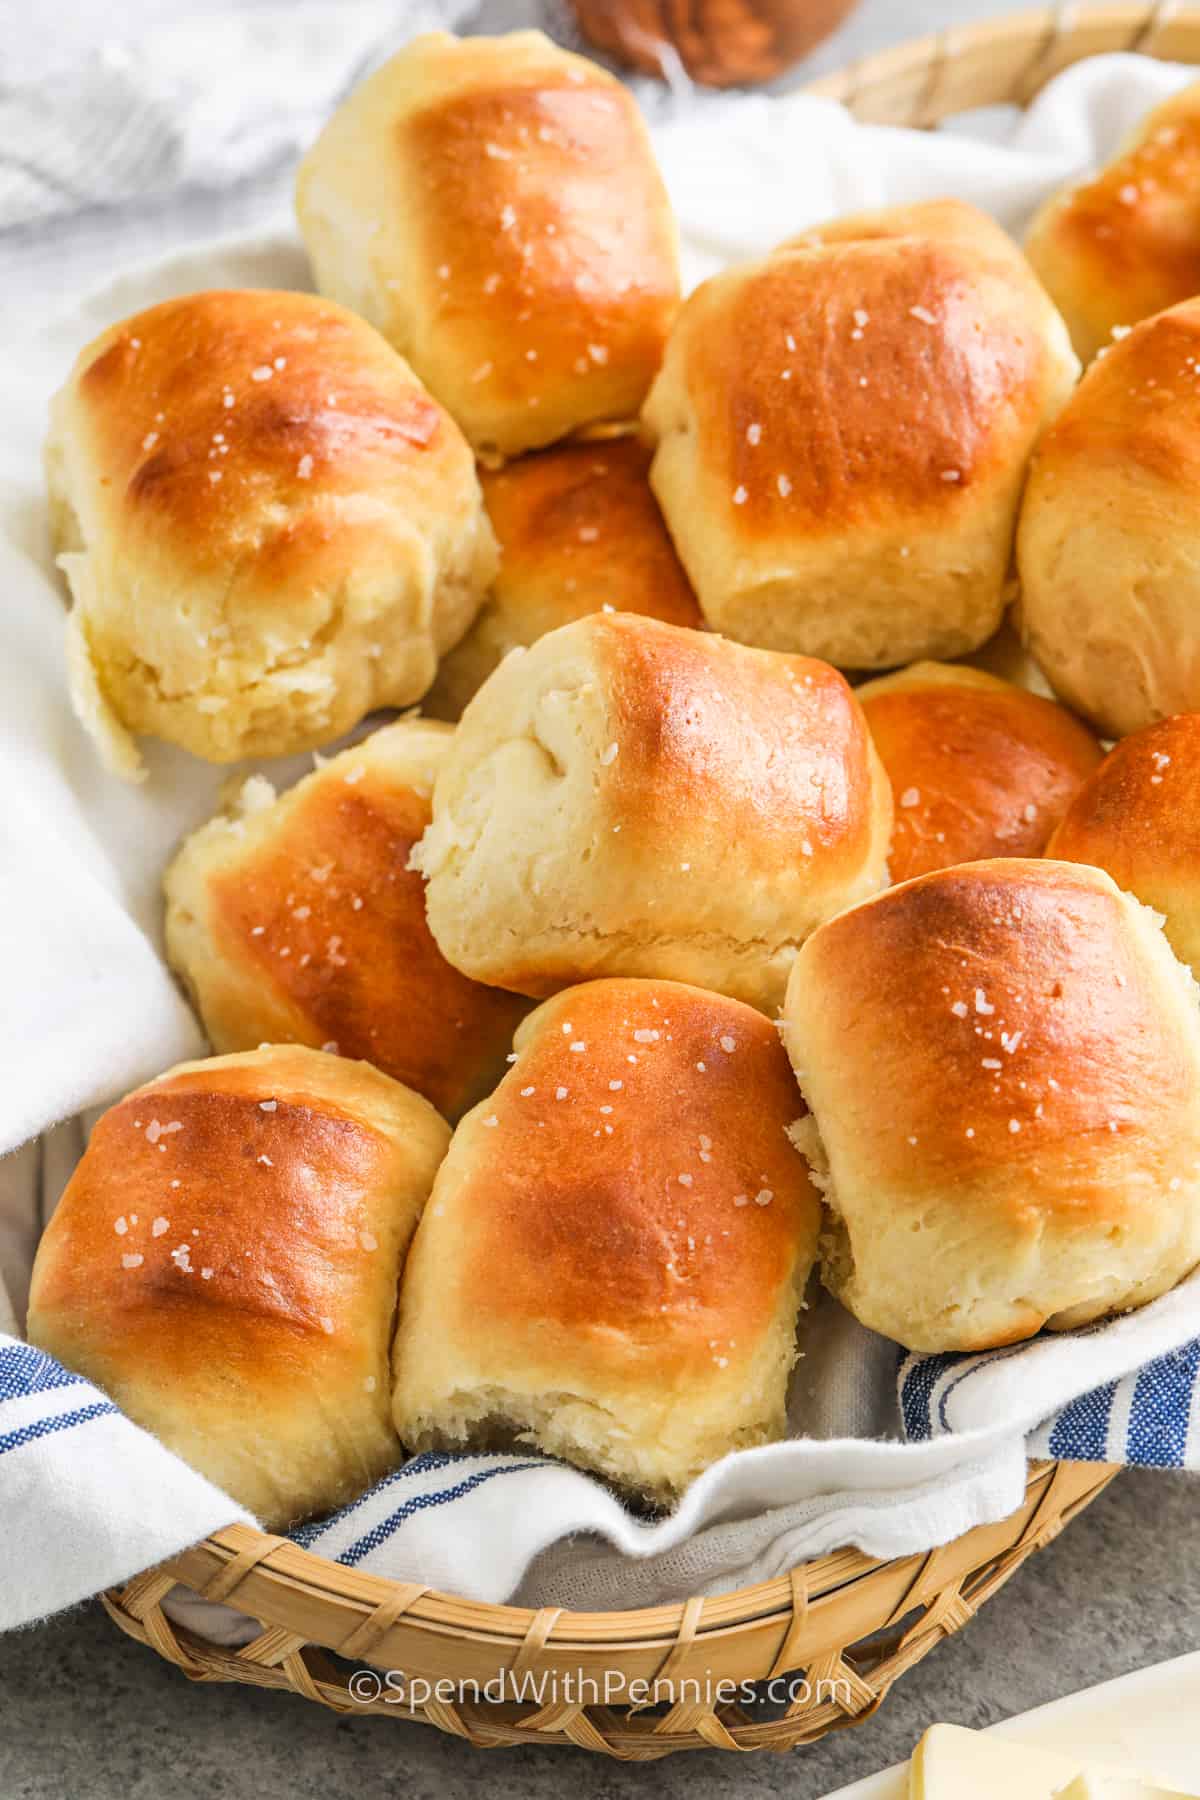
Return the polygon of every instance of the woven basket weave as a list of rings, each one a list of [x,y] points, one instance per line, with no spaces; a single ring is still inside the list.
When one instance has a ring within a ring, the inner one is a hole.
[[[525,1743],[574,1745],[628,1760],[649,1761],[681,1749],[786,1750],[869,1717],[899,1676],[965,1623],[1007,1579],[1107,1485],[1117,1471],[1107,1466],[1059,1463],[1032,1467],[1023,1504],[1013,1516],[924,1555],[882,1562],[848,1549],[793,1570],[790,1576],[728,1595],[631,1612],[592,1614],[483,1605],[345,1568],[276,1537],[233,1526],[104,1596],[114,1622],[198,1681],[232,1681],[289,1690],[335,1710],[427,1722],[483,1748]],[[991,104],[1026,104],[1062,68],[1094,54],[1130,49],[1188,63],[1200,62],[1200,5],[1068,5],[945,32],[896,47],[810,85],[808,92],[839,100],[864,122],[930,127],[956,112]],[[216,1648],[170,1622],[160,1604],[176,1583],[252,1615],[263,1631],[240,1652]]]

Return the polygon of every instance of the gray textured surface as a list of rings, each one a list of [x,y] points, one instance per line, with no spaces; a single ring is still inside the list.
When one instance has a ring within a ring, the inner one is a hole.
[[[904,1757],[924,1726],[937,1717],[982,1725],[1099,1681],[1200,1647],[1200,1490],[1182,1478],[1141,1474],[1126,1476],[988,1606],[967,1632],[912,1672],[869,1724],[788,1757],[677,1756],[650,1769],[627,1769],[577,1753],[518,1751],[480,1753],[425,1729],[369,1719],[340,1720],[298,1700],[241,1688],[197,1687],[116,1632],[96,1607],[0,1640],[0,1795],[3,1800],[161,1800],[161,1796],[269,1800],[300,1794],[351,1800],[398,1792],[449,1798],[486,1793],[523,1800],[558,1794],[568,1783],[589,1800],[654,1789],[662,1794],[775,1794],[807,1800]],[[252,225],[279,206],[277,189],[219,197],[195,196],[169,216],[126,221],[95,217],[57,228],[53,240],[0,244],[0,267],[40,301],[39,276],[64,247],[82,278],[100,279],[132,260],[205,234]],[[178,11],[178,0],[130,0],[115,14],[110,0],[66,0],[32,9],[25,0],[0,0],[0,78],[60,59],[76,46],[127,34]],[[1002,10],[996,0],[930,4],[871,0],[819,59],[822,68],[905,35]]]
[[[197,1686],[115,1631],[97,1607],[0,1640],[0,1795],[6,1800],[188,1800],[280,1800],[297,1795],[353,1800],[400,1793],[451,1800],[486,1794],[500,1800],[550,1800],[568,1789],[584,1800],[609,1800],[643,1791],[702,1800],[786,1794],[790,1800],[809,1800],[903,1758],[925,1726],[937,1718],[980,1726],[1113,1676],[1200,1648],[1200,1492],[1190,1478],[1130,1471],[1012,1581],[963,1634],[931,1655],[899,1684],[878,1714],[865,1725],[789,1755],[736,1758],[716,1752],[674,1756],[650,1768],[629,1768],[571,1751],[477,1751],[426,1728],[377,1719],[341,1720],[300,1699],[241,1688]]]

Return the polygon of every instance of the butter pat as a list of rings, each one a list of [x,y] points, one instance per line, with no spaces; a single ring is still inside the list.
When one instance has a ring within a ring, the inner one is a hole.
[[[1187,1796],[1176,1790],[1168,1790],[1133,1778],[1085,1772],[1062,1791],[1059,1800],[1196,1800],[1196,1796]]]
[[[1200,1800],[1200,1796],[1190,1796],[1147,1783],[1138,1778],[1098,1767],[1084,1768],[1084,1753],[1066,1754],[1030,1748],[996,1736],[940,1723],[928,1729],[914,1752],[909,1771],[909,1800]]]
[[[941,1723],[928,1729],[915,1750],[910,1767],[909,1800],[1053,1800],[1079,1776],[1083,1759],[1029,1748],[1000,1738]]]

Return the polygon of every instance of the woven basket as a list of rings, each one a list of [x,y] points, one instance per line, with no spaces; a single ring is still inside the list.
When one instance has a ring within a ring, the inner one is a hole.
[[[1031,1467],[1024,1503],[1013,1516],[927,1554],[883,1562],[846,1549],[792,1571],[791,1576],[720,1597],[630,1612],[595,1614],[484,1605],[358,1572],[244,1527],[231,1527],[105,1596],[104,1604],[119,1627],[200,1681],[232,1681],[290,1690],[337,1711],[427,1722],[480,1746],[572,1744],[627,1760],[649,1761],[681,1749],[788,1749],[869,1717],[901,1674],[970,1620],[977,1608],[1107,1485],[1117,1471],[1104,1465],[1059,1463]],[[806,91],[839,100],[864,122],[930,127],[959,110],[997,103],[1026,104],[1060,69],[1093,54],[1131,49],[1182,62],[1200,62],[1200,6],[1159,4],[1068,6],[948,31],[899,46],[815,83]],[[216,1648],[170,1622],[160,1604],[176,1583],[252,1615],[264,1629],[240,1652]]]

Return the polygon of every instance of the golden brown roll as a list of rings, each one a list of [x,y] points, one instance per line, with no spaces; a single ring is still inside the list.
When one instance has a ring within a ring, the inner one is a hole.
[[[985,642],[1001,621],[1019,495],[1029,455],[1044,424],[1063,404],[1078,371],[1064,326],[1015,247],[989,219],[957,203],[937,203],[842,221],[761,261],[739,266],[704,283],[685,303],[643,417],[656,448],[651,481],[708,623],[744,642],[823,657],[844,668],[880,668],[920,658],[958,656]]]
[[[167,950],[217,1051],[245,1050],[266,1042],[306,1044],[370,1062],[423,1096],[452,1121],[490,1090],[500,1076],[524,1002],[466,978],[444,960],[427,928],[422,878],[407,867],[410,853],[430,821],[432,785],[453,739],[450,727],[411,719],[392,724],[331,760],[279,798],[261,776],[246,781],[228,808],[188,839],[165,874]]]
[[[972,667],[923,662],[855,689],[894,793],[895,819],[887,863],[894,882],[958,863],[994,856],[1039,856],[1080,784],[1102,759],[1095,737],[1064,708]]]
[[[1200,221],[1194,200],[1200,176],[1200,84],[1195,84],[1152,110],[1098,174],[1067,185],[1052,196],[1035,215],[1026,240],[1026,254],[1067,322],[1076,350],[1086,363],[1111,339],[1113,332],[1200,293]]]
[[[510,455],[551,442],[590,422],[634,418],[657,368],[679,297],[676,230],[643,121],[631,96],[608,72],[533,32],[460,39],[439,32],[417,37],[354,92],[335,114],[300,167],[297,214],[321,288],[372,320],[411,362],[481,451]]]
[[[438,657],[465,633],[495,570],[495,550],[470,452],[458,428],[376,331],[341,308],[303,293],[207,292],[165,302],[106,331],[82,352],[52,408],[46,464],[53,520],[73,599],[69,662],[75,705],[112,768],[135,779],[142,771],[132,735],[158,735],[214,762],[296,751],[328,742],[378,706],[409,704],[430,686]]]
[[[975,1351],[1086,1323],[1147,1303],[1175,1285],[1200,1261],[1200,1011],[1192,975],[1175,959],[1154,915],[1124,894],[1099,870],[1062,862],[1003,859],[964,865],[913,880],[843,914],[813,935],[798,957],[787,993],[785,1037],[812,1116],[793,1135],[811,1157],[831,1212],[823,1253],[825,1282],[863,1323],[916,1351]]]
[[[1019,620],[1026,642],[1058,694],[1105,736],[1120,737],[1160,717],[1200,707],[1200,567],[1195,552],[1195,524],[1200,498],[1200,312],[1199,300],[1185,303],[1140,324],[1093,364],[1034,459],[1021,516],[1018,544],[1020,581]]]
[[[1103,867],[1121,887],[1164,916],[1164,931],[1177,956],[1200,976],[1200,714],[1181,714],[1149,726],[1118,743],[1076,795],[1049,846],[1048,853],[1062,859]]]
[[[502,554],[489,599],[469,633],[441,664],[436,683],[421,705],[429,716],[456,720],[481,684],[511,649],[530,645],[551,629],[600,610],[642,614],[683,626],[702,626],[696,600],[676,555],[648,481],[649,453],[633,436],[601,443],[561,446],[520,459],[495,472],[481,472],[485,502]]]
[[[752,1009],[712,993],[664,981],[603,980],[558,995],[524,1022],[517,1036],[518,1060],[494,1094],[459,1125],[410,1255],[402,1290],[395,1358],[395,1426],[408,1447],[491,1445],[520,1437],[657,1501],[668,1501],[721,1455],[783,1436],[797,1315],[816,1250],[820,1208],[803,1163],[784,1135],[800,1103],[775,1027]]]
[[[624,614],[597,614],[552,632],[499,666],[468,707],[437,778],[433,820],[413,858],[426,877],[429,925],[446,959],[472,977],[539,997],[598,974],[632,974],[693,981],[767,1008],[778,1004],[798,944],[822,919],[882,885],[891,819],[890,793],[860,710],[843,678],[823,663],[744,648],[710,635]]]
[[[103,1389],[128,1415],[273,1529],[334,1508],[363,1491],[400,1459],[389,1406],[388,1361],[400,1269],[450,1135],[447,1126],[424,1100],[368,1066],[295,1046],[180,1065],[111,1108],[101,1119],[38,1248],[30,1301],[28,1338]]]

